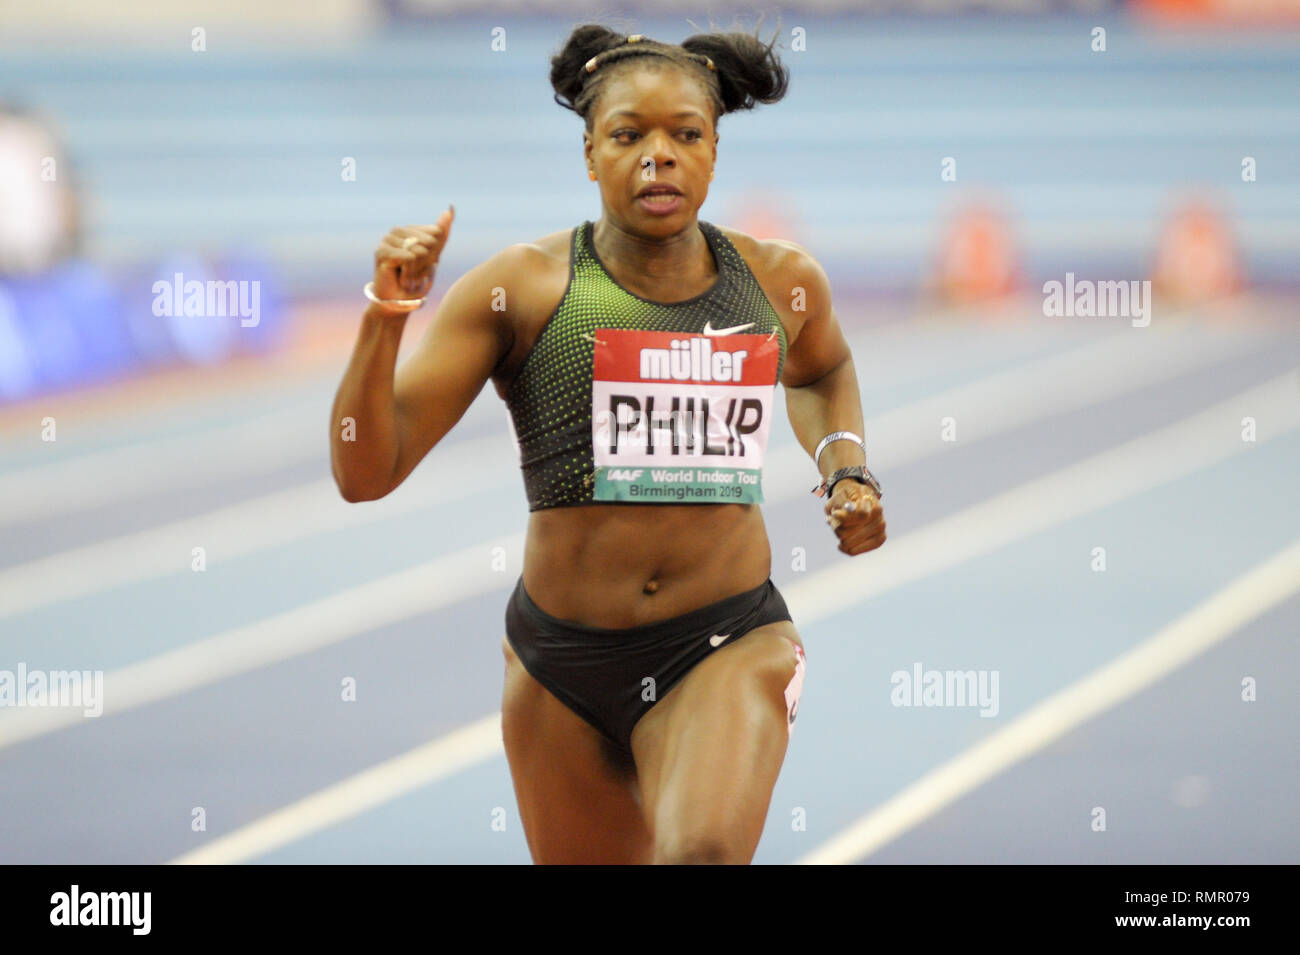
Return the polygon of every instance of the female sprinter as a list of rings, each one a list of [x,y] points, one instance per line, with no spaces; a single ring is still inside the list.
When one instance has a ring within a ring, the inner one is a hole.
[[[333,408],[332,466],[342,496],[353,502],[390,494],[457,422],[490,377],[509,410],[531,511],[521,574],[506,608],[503,738],[527,840],[537,863],[748,863],[756,850],[795,715],[804,672],[803,644],[770,575],[770,548],[760,510],[761,474],[776,383],[784,385],[792,430],[823,476],[827,518],[845,555],[862,554],[886,540],[877,484],[865,467],[860,400],[851,356],[832,309],[826,275],[807,251],[786,241],[764,241],[696,219],[714,172],[720,115],[782,98],[789,77],[770,47],[743,33],[703,33],[674,46],[588,24],[575,30],[550,65],[556,100],[585,119],[584,159],[603,201],[601,219],[502,250],[449,287],[414,355],[393,371],[407,310],[421,305],[450,232],[454,207],[431,225],[396,227],[381,241],[360,334]],[[355,441],[342,441],[342,418],[355,418]]]

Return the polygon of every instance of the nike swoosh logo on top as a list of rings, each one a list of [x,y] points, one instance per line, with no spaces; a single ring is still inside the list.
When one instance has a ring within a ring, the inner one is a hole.
[[[707,321],[702,333],[708,336],[715,336],[731,334],[752,326],[755,323],[752,322],[741,325],[719,329],[713,329]]]
[[[732,635],[730,634],[716,634],[711,637],[709,641],[712,646],[716,647],[720,645]]]

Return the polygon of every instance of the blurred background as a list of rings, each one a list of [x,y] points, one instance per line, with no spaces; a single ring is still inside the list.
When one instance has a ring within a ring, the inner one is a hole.
[[[1264,596],[1254,590],[1215,643],[1171,657],[1124,693],[1087,684],[1085,710],[1009,762],[969,761],[978,746],[1142,646],[1298,540],[1300,333],[1300,7],[1283,0],[865,0],[740,9],[660,1],[645,6],[412,0],[127,0],[111,5],[49,0],[39,5],[0,4],[0,673],[64,668],[105,674],[104,716],[0,704],[0,862],[529,861],[499,743],[500,641],[505,598],[519,574],[526,505],[504,408],[490,387],[405,486],[383,501],[345,505],[329,480],[327,414],[359,323],[375,245],[392,225],[431,222],[452,202],[457,216],[433,294],[503,247],[601,217],[581,159],[581,120],[553,103],[547,63],[575,25],[591,21],[673,42],[714,27],[775,35],[792,80],[785,101],[721,119],[717,176],[700,218],[806,246],[829,273],[862,387],[870,464],[884,482],[890,544],[851,562],[838,553],[807,490],[817,476],[782,419],[766,488],[774,573],[809,649],[806,697],[757,861],[889,861],[1297,862],[1298,571]],[[1000,714],[891,705],[889,675],[917,664],[1001,672]],[[1046,282],[1150,281],[1147,317],[1050,313]],[[409,323],[404,355],[434,311],[434,301]],[[933,774],[966,758],[961,786]],[[1243,684],[1268,673],[1267,689],[1245,702]],[[1097,830],[1097,806],[1119,821]]]
[[[96,13],[75,2],[4,8],[0,198],[0,399],[177,361],[213,362],[244,351],[281,347],[305,303],[349,303],[367,278],[368,255],[390,224],[432,220],[453,201],[460,212],[443,273],[457,274],[502,248],[599,215],[581,160],[580,123],[551,102],[546,59],[587,8],[577,3],[471,5],[427,0],[332,0],[326,4],[131,3]],[[759,236],[783,235],[812,249],[843,293],[941,290],[959,299],[1030,288],[1062,276],[1167,278],[1181,293],[1221,293],[1244,281],[1256,288],[1295,287],[1300,215],[1296,112],[1300,52],[1287,4],[1190,2],[898,3],[795,4],[765,26],[778,32],[795,81],[780,106],[727,116],[715,185],[703,214]],[[232,333],[230,324],[184,315],[155,316],[153,282],[191,280],[259,281],[261,321]],[[692,5],[669,3],[660,17],[624,11],[648,35],[684,39]]]

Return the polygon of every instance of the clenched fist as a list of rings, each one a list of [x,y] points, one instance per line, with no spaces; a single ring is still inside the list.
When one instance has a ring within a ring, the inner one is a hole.
[[[838,549],[851,557],[877,548],[885,542],[885,520],[879,500],[869,486],[848,477],[836,483],[834,492],[824,507],[828,523],[839,539]]]
[[[435,224],[395,227],[383,239],[375,251],[374,295],[381,299],[412,299],[425,297],[433,286],[436,266],[447,241],[454,216],[454,205],[441,214]]]

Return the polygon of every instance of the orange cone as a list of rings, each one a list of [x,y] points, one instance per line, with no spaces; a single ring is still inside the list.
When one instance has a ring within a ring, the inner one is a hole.
[[[1243,284],[1238,255],[1229,225],[1220,213],[1203,202],[1192,199],[1178,208],[1163,229],[1157,248],[1153,273],[1153,286],[1166,300],[1185,305],[1199,304],[1231,295],[1239,290]]]
[[[966,304],[1000,298],[1014,291],[1018,285],[1015,243],[1006,218],[988,203],[972,203],[960,209],[953,219],[940,251],[935,280],[935,285],[940,296],[953,304]]]

